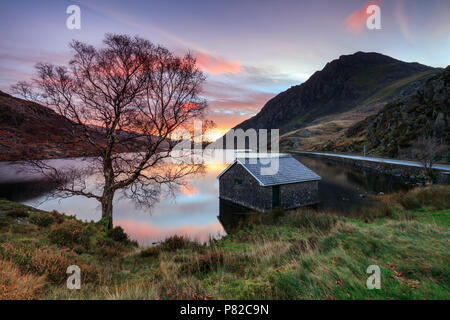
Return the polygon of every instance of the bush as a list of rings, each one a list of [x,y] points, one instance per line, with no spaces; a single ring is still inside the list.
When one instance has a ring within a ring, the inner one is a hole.
[[[68,267],[71,265],[76,265],[80,267],[81,271],[82,282],[97,282],[99,279],[100,270],[96,267],[91,265],[89,266],[80,262],[77,255],[71,251],[54,251],[45,248],[43,249],[37,249],[33,255],[29,266],[29,270],[39,275],[47,275],[48,280],[58,284],[65,282],[68,276],[66,272]]]
[[[145,258],[150,257],[155,257],[155,258],[159,256],[160,252],[160,250],[158,246],[151,246],[144,249],[140,252],[140,256]]]
[[[47,227],[54,223],[55,221],[54,215],[52,213],[44,212],[39,212],[37,213],[31,217],[31,220],[32,222],[40,227]]]
[[[88,266],[80,262],[77,255],[73,251],[61,250],[56,250],[49,247],[37,248],[32,245],[27,245],[23,244],[19,245],[13,245],[10,243],[5,243],[0,246],[0,255],[2,259],[10,261],[18,265],[21,270],[25,272],[32,272],[39,276],[46,276],[49,281],[58,284],[63,283],[67,278],[66,269],[71,265],[77,265],[81,268],[82,274],[82,281],[91,282],[98,281],[100,272],[98,268],[92,265]]]
[[[107,258],[113,258],[118,257],[121,253],[121,247],[117,248],[118,247],[100,247],[96,250],[96,254],[102,257]]]
[[[129,242],[129,238],[128,236],[120,226],[118,226],[108,231],[107,235],[112,239],[115,241],[117,241],[123,243],[127,243]]]
[[[430,206],[436,209],[446,209],[450,208],[450,188],[447,186],[431,186],[433,187],[419,188],[410,192],[417,197],[416,198],[422,206]]]
[[[28,209],[24,207],[16,207],[11,209],[6,212],[6,215],[13,218],[24,218],[29,216],[28,211]]]
[[[21,274],[20,270],[12,263],[8,261],[0,260],[0,300],[29,300],[38,298],[38,293],[45,283],[44,276],[37,277],[31,274]]]
[[[174,235],[164,240],[159,246],[161,250],[170,251],[176,251],[176,250],[189,247],[191,245],[191,241],[182,236]]]
[[[411,190],[407,192],[400,192],[392,195],[392,199],[399,204],[404,208],[408,210],[416,210],[428,206],[437,209],[446,209],[450,207],[450,188],[447,186],[432,186],[430,187],[422,187]]]
[[[0,245],[0,258],[10,261],[22,267],[25,267],[30,264],[31,258],[35,248],[33,245],[26,244],[21,242],[20,245],[14,245],[9,242],[5,242]]]
[[[61,224],[52,226],[51,230],[49,234],[49,238],[50,242],[58,245],[67,247],[72,248],[76,245],[80,245],[86,248],[88,248],[90,244],[89,239],[89,234],[81,222],[74,220],[67,220]]]
[[[60,224],[64,222],[65,220],[64,214],[62,214],[55,210],[54,210],[50,212],[52,215],[56,223]]]
[[[397,197],[398,202],[399,202],[402,207],[408,210],[414,210],[419,209],[423,206],[421,204],[415,196],[411,193],[399,193]]]
[[[78,260],[76,255],[72,252],[67,252],[63,254],[62,252],[53,252],[47,249],[36,249],[36,250],[31,259],[30,264],[28,267],[31,271],[39,275],[47,275],[48,280],[57,284],[62,283],[67,279],[66,271],[69,266],[78,264]]]

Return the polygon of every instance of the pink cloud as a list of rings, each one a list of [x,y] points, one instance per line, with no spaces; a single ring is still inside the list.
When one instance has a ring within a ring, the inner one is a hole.
[[[241,72],[241,62],[239,61],[232,62],[221,58],[216,57],[203,53],[198,53],[196,56],[198,66],[203,70],[211,74],[216,75],[227,73],[235,74]]]
[[[357,34],[361,33],[364,29],[366,24],[367,19],[369,16],[369,14],[367,14],[367,8],[371,5],[379,5],[377,1],[370,0],[363,8],[353,12],[346,18],[345,23],[347,30],[353,33]]]
[[[219,129],[229,129],[232,127],[256,114],[264,105],[268,101],[276,94],[256,90],[242,86],[237,86],[226,83],[214,81],[211,81],[206,84],[204,93],[208,100],[208,119],[215,121]]]

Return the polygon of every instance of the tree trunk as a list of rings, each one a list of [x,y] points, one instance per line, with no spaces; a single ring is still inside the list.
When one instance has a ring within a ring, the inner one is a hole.
[[[103,194],[101,203],[102,205],[102,219],[105,219],[107,222],[107,229],[109,230],[113,228],[113,200],[114,194],[113,192],[109,192],[105,191]]]
[[[105,219],[107,222],[107,229],[110,230],[113,228],[113,201],[115,190],[113,189],[114,181],[114,174],[112,166],[111,157],[111,152],[113,143],[114,145],[114,140],[113,136],[108,138],[109,148],[103,161],[103,170],[105,182],[102,196],[101,200],[102,206],[102,219]]]

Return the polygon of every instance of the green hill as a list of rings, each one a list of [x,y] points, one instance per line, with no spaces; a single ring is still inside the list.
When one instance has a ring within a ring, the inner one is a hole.
[[[442,144],[450,145],[450,65],[445,70],[431,78],[417,91],[405,98],[389,103],[377,113],[353,125],[340,137],[330,141],[322,146],[321,150],[360,152],[365,144],[370,152],[374,154],[395,157],[411,146],[411,142],[423,135],[435,136],[441,139]]]

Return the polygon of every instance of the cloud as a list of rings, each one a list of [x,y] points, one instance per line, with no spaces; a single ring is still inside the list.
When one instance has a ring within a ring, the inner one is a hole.
[[[396,21],[397,21],[400,27],[400,30],[404,38],[411,43],[414,43],[414,37],[410,27],[408,19],[405,10],[405,2],[401,0],[396,3],[395,12]]]
[[[308,78],[310,74],[300,73],[294,75],[280,73],[276,68],[270,67],[258,67],[246,65],[242,65],[241,72],[235,74],[229,73],[221,75],[212,75],[204,85],[204,95],[208,102],[209,107],[207,117],[215,122],[221,130],[228,129],[249,118],[257,114],[262,107],[272,98],[279,93],[294,85],[298,85]]]
[[[235,74],[241,72],[241,65],[240,61],[231,62],[226,60],[222,58],[215,57],[211,55],[204,53],[197,53],[196,55],[197,63],[201,69],[211,74],[216,75],[227,73]]]
[[[48,62],[56,64],[67,64],[70,60],[72,58],[72,54],[68,52],[64,53],[49,52],[44,50],[37,52],[31,52],[29,53],[25,52],[21,53],[18,49],[15,53],[7,52],[0,52],[0,58],[3,62],[8,60],[10,63],[14,63],[18,65],[26,65],[33,66],[39,62]]]
[[[369,16],[369,14],[367,14],[367,8],[371,5],[379,5],[377,1],[369,1],[364,7],[358,10],[353,12],[347,17],[345,21],[345,25],[348,31],[352,33],[357,34],[361,33],[365,28],[367,19]]]
[[[274,94],[270,92],[266,92],[245,87],[245,85],[239,86],[240,82],[236,82],[236,85],[227,82],[217,81],[210,81],[206,83],[204,93],[208,101],[208,118],[209,118],[217,123],[220,129],[225,127],[229,128],[246,119],[254,115],[263,107],[266,102],[274,96]]]
[[[10,86],[18,81],[25,80],[30,80],[35,74],[35,65],[39,62],[48,62],[62,65],[67,64],[71,57],[70,52],[52,52],[45,50],[36,51],[26,47],[4,46],[0,49],[0,72],[1,76],[0,81],[0,89],[8,91]]]

